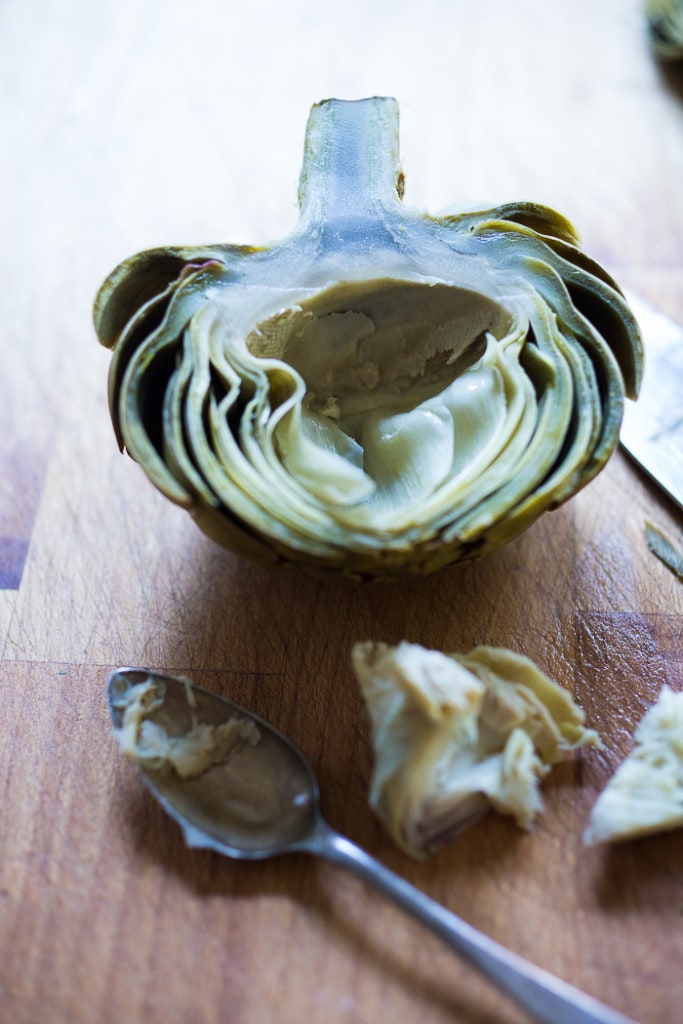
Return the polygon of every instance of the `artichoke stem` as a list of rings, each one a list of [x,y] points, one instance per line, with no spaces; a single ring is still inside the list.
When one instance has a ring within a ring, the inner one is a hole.
[[[348,225],[349,221],[363,222],[366,230],[369,221],[383,220],[382,211],[400,204],[402,181],[398,151],[399,111],[397,102],[392,98],[375,97],[357,101],[326,100],[313,107],[307,124],[303,164],[299,184],[300,224],[324,226],[343,221]]]

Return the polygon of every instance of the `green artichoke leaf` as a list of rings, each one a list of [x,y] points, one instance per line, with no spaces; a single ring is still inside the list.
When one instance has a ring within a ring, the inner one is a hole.
[[[360,579],[422,574],[499,547],[578,491],[601,469],[616,445],[625,396],[636,397],[642,371],[642,343],[635,319],[610,274],[581,250],[576,232],[564,217],[539,203],[517,202],[434,217],[404,205],[398,153],[398,105],[393,99],[380,97],[354,102],[330,100],[314,106],[309,116],[299,188],[300,217],[291,236],[266,247],[216,245],[148,250],[121,263],[104,282],[94,305],[99,341],[112,350],[108,401],[117,440],[163,494],[186,509],[210,537],[252,559],[292,564]]]
[[[664,60],[677,60],[683,57],[683,0],[646,0],[645,11],[650,40],[653,50],[658,57]]]

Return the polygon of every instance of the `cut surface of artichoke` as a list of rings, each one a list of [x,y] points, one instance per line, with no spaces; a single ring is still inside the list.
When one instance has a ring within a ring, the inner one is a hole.
[[[617,443],[624,396],[637,394],[642,368],[641,336],[629,308],[611,277],[579,249],[574,230],[559,214],[533,203],[519,203],[436,218],[404,206],[398,156],[398,105],[390,98],[353,101],[330,100],[314,106],[309,117],[300,185],[300,218],[291,237],[262,249],[230,245],[150,250],[123,262],[105,281],[95,303],[95,323],[100,342],[113,350],[109,384],[110,409],[118,440],[164,494],[190,511],[201,528],[219,542],[257,560],[302,564],[359,578],[420,574],[494,549],[518,535],[545,511],[561,504],[600,470]]]
[[[683,826],[683,692],[675,692],[665,684],[657,701],[646,714],[636,729],[634,749],[620,765],[599,796],[591,812],[589,824],[584,834],[586,844],[618,842]]]
[[[354,645],[352,662],[370,716],[375,760],[370,787],[370,804],[399,846],[417,857],[443,845],[490,809],[512,816],[520,827],[528,828],[543,806],[539,790],[540,782],[552,765],[580,746],[600,744],[597,733],[584,727],[584,715],[567,690],[550,680],[532,661],[507,649],[479,646],[466,655],[447,655],[406,641],[395,647],[369,642]]]

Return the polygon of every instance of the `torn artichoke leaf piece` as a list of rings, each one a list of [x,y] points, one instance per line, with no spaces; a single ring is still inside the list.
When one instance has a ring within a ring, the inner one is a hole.
[[[394,647],[382,643],[366,642],[354,646],[351,660],[371,719],[375,762],[370,787],[370,803],[396,842],[411,855],[421,856],[441,846],[490,809],[512,816],[520,827],[528,829],[543,807],[539,785],[552,766],[580,746],[601,745],[597,733],[584,726],[584,715],[567,690],[550,679],[530,659],[506,649],[486,646],[475,647],[468,655],[446,654],[405,641]]]
[[[642,719],[635,732],[633,750],[620,765],[598,797],[592,809],[588,826],[584,833],[584,841],[588,845],[623,841],[683,826],[683,692],[675,692],[668,685],[664,685],[656,702]]]
[[[151,250],[125,261],[105,280],[95,303],[95,324],[100,341],[113,351],[109,383],[111,417],[119,443],[169,499],[187,509],[202,529],[219,542],[251,558],[338,572],[355,579],[422,574],[497,549],[586,484],[602,467],[616,445],[625,395],[636,397],[641,374],[642,350],[638,327],[614,280],[579,249],[576,234],[564,218],[546,207],[524,201],[435,218],[404,205],[398,154],[398,104],[391,98],[350,101],[328,100],[311,108],[299,189],[300,216],[291,236],[263,248],[229,245]]]

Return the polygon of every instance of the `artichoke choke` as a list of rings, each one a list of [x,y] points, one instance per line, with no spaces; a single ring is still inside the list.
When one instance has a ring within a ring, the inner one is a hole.
[[[370,789],[370,804],[399,845],[416,857],[442,845],[490,809],[512,816],[520,827],[529,828],[542,805],[538,784],[552,766],[573,749],[589,744],[600,745],[597,733],[584,727],[584,715],[567,690],[552,681],[527,658],[505,649],[483,646],[474,648],[469,655],[448,655],[406,642],[394,647],[372,642],[357,644],[353,650],[353,664],[371,720],[375,760]]]
[[[291,237],[265,248],[222,244],[149,250],[122,262],[105,281],[95,301],[95,325],[101,343],[113,350],[109,381],[110,410],[119,443],[169,499],[188,509],[203,530],[220,543],[256,560],[291,563],[359,578],[420,574],[496,549],[572,495],[600,470],[617,443],[625,394],[635,398],[641,374],[641,340],[633,315],[610,275],[581,251],[571,224],[548,208],[527,201],[435,218],[402,205],[403,179],[398,160],[398,105],[387,97],[352,102],[328,100],[311,108],[300,185],[300,217]]]
[[[618,768],[599,796],[592,810],[588,827],[583,836],[587,844],[616,842],[683,826],[683,692],[675,692],[665,684],[656,703],[646,714],[636,729],[634,749]]]

